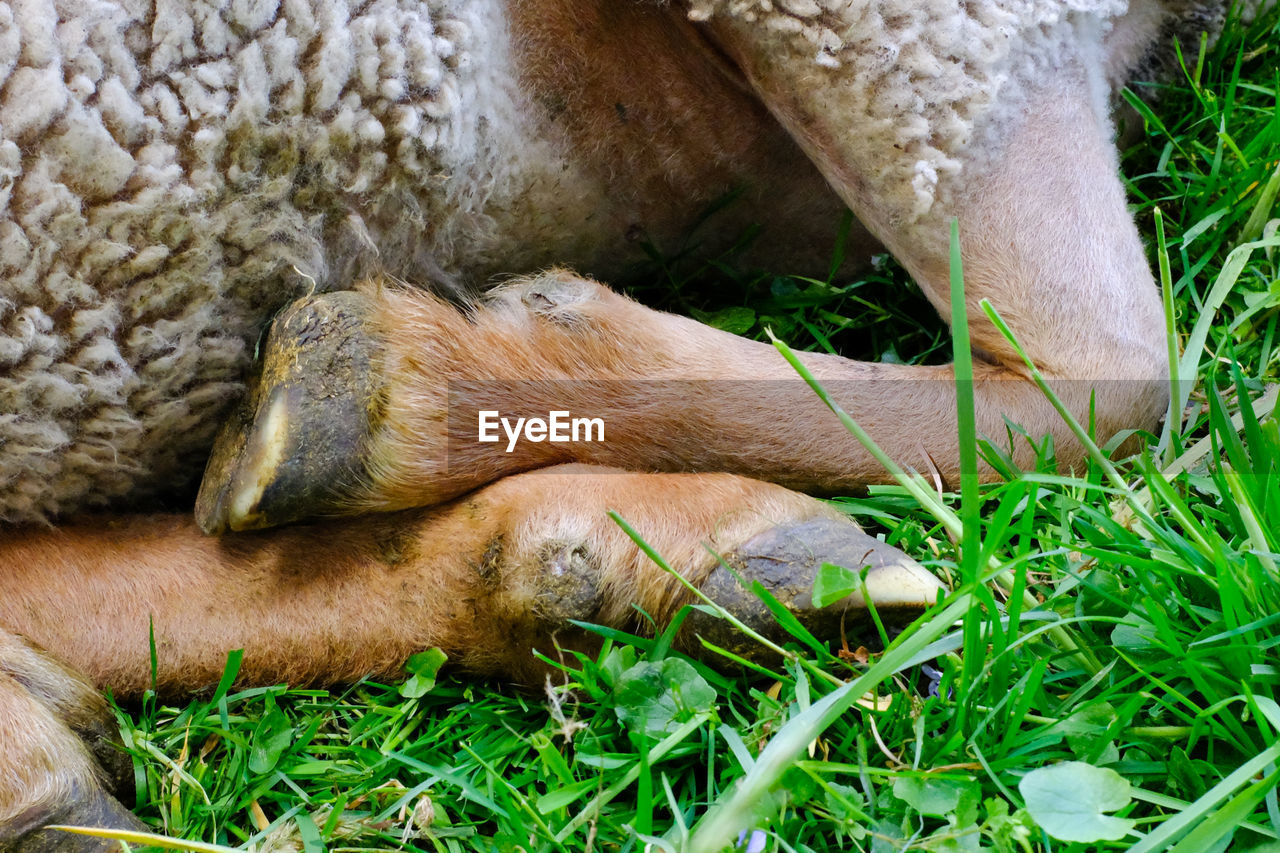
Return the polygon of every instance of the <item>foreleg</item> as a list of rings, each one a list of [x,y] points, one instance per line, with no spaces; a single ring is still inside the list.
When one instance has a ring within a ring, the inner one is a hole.
[[[569,619],[647,631],[637,607],[662,625],[692,597],[679,580],[655,566],[605,511],[615,509],[683,576],[762,631],[774,631],[772,616],[719,564],[719,554],[749,581],[758,578],[820,636],[835,637],[845,616],[852,632],[865,610],[860,595],[818,612],[809,601],[813,577],[824,560],[856,569],[871,565],[867,589],[882,611],[916,612],[933,601],[940,586],[926,571],[817,500],[773,485],[730,475],[639,474],[568,465],[505,479],[485,489],[437,508],[210,539],[184,517],[145,517],[10,536],[0,547],[5,594],[0,599],[0,624],[29,636],[118,696],[136,696],[151,684],[149,637],[154,626],[161,690],[171,692],[216,684],[230,649],[245,649],[240,676],[246,683],[334,683],[396,673],[411,653],[436,645],[468,671],[535,680],[542,669],[530,653],[593,644]],[[705,618],[682,631],[686,648],[698,649],[696,633],[735,645],[732,630]]]

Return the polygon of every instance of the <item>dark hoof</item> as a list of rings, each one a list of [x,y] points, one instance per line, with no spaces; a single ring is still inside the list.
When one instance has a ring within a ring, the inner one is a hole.
[[[343,291],[308,297],[293,303],[277,316],[263,345],[261,373],[245,400],[220,431],[204,475],[196,505],[196,520],[206,533],[263,528],[334,512],[360,481],[363,456],[383,404],[380,376],[382,353],[377,336],[367,326],[371,311],[368,298],[359,292]]]
[[[81,738],[101,769],[103,782],[112,794],[126,804],[133,804],[135,800],[135,787],[133,759],[123,748],[115,717],[108,712],[108,716],[94,718],[85,724],[70,720],[66,721],[74,733]]]
[[[0,851],[7,853],[104,853],[123,850],[119,841],[48,828],[53,825],[145,831],[152,831],[115,799],[95,786],[87,790],[79,787],[73,788],[67,803],[53,810],[41,809],[18,815],[0,828]]]
[[[868,535],[851,522],[826,518],[773,527],[724,556],[732,571],[717,565],[700,589],[754,631],[778,643],[789,637],[762,601],[748,588],[755,579],[820,640],[838,637],[843,623],[850,633],[865,628],[869,617],[862,593],[855,593],[820,610],[812,605],[813,582],[823,563],[831,563],[857,572],[870,565],[866,580],[867,592],[882,619],[888,622],[909,620],[934,603],[943,585],[928,571],[900,551]],[[758,657],[765,651],[728,621],[696,610],[685,622],[687,628],[712,643],[749,659]]]

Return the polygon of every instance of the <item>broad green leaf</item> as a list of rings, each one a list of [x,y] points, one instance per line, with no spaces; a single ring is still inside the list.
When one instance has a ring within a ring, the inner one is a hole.
[[[815,608],[825,607],[850,595],[859,588],[858,574],[850,569],[829,563],[823,563],[814,580],[812,596]]]
[[[1078,709],[1057,726],[1065,734],[1068,745],[1077,758],[1084,761],[1104,764],[1111,763],[1118,759],[1118,752],[1115,748],[1111,738],[1106,737],[1108,730],[1117,720],[1117,713],[1112,705],[1104,701],[1090,703]],[[1100,760],[1105,756],[1108,760]]]
[[[867,802],[859,790],[849,785],[842,785],[838,783],[827,783],[826,790],[823,794],[823,804],[837,821],[846,821],[859,820],[865,816],[863,809],[867,806]]]
[[[1166,770],[1171,788],[1184,796],[1189,800],[1195,800],[1202,796],[1207,788],[1205,778],[1212,778],[1212,766],[1205,762],[1194,762],[1180,745],[1173,745],[1166,763]]]
[[[412,655],[404,665],[410,676],[399,689],[400,696],[411,699],[419,698],[427,694],[435,685],[438,672],[447,659],[446,654],[438,648],[434,648]]]
[[[834,821],[838,823],[842,832],[854,839],[861,840],[868,833],[862,823],[867,817],[864,811],[865,801],[861,793],[852,787],[835,783],[827,783],[823,799],[824,805]]]
[[[615,687],[616,713],[620,721],[630,727],[642,727],[649,735],[659,737],[672,733],[682,724],[700,713],[709,712],[715,707],[716,692],[687,660],[668,658],[659,662],[641,661],[620,674]]]
[[[975,783],[966,780],[926,777],[904,777],[896,778],[893,784],[894,794],[921,814],[936,816],[945,816],[955,811],[966,789],[973,788]]]
[[[1156,630],[1154,625],[1134,613],[1130,613],[1112,630],[1111,641],[1114,645],[1126,651],[1141,654],[1151,654],[1159,651],[1156,642]]]
[[[269,709],[260,720],[254,732],[248,765],[250,772],[264,775],[275,767],[280,758],[292,743],[295,731],[285,714],[271,702]]]
[[[744,334],[752,328],[756,321],[756,314],[754,310],[746,307],[731,307],[710,313],[702,314],[700,318],[707,324],[714,328],[738,335]]]
[[[1032,770],[1019,783],[1019,790],[1033,819],[1048,833],[1059,840],[1089,843],[1104,840],[1119,840],[1132,830],[1136,821],[1109,816],[1105,813],[1121,809],[1131,801],[1129,782],[1113,770],[1073,761]]]

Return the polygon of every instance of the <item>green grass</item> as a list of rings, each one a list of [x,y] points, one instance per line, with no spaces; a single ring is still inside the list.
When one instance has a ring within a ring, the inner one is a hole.
[[[1006,482],[939,498],[908,483],[837,501],[852,516],[950,579],[953,594],[879,653],[817,647],[800,639],[786,664],[747,677],[725,676],[668,651],[664,641],[611,634],[598,659],[570,658],[541,695],[445,677],[430,690],[366,682],[336,693],[273,688],[220,693],[178,709],[149,700],[120,719],[133,754],[141,815],[169,835],[262,849],[570,850],[719,850],[738,837],[776,851],[928,849],[1022,851],[1279,849],[1280,806],[1280,439],[1275,400],[1280,352],[1275,190],[1280,183],[1280,31],[1274,10],[1247,28],[1237,24],[1203,57],[1189,46],[1188,78],[1169,86],[1145,112],[1145,133],[1123,160],[1138,219],[1162,268],[1186,404],[1139,457],[1095,464],[1080,477],[1059,476],[1047,450],[1034,472],[1014,472],[993,447],[968,441],[966,449],[1011,474]],[[658,259],[665,303],[740,333],[762,336],[766,326],[794,345],[904,361],[950,359],[950,342],[940,325],[922,319],[919,293],[897,300],[905,278],[888,264],[856,282],[731,276],[723,260]]]

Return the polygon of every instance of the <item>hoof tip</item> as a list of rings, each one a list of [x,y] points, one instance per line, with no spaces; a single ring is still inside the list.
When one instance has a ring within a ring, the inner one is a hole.
[[[860,591],[820,609],[814,606],[812,596],[814,581],[824,562],[857,571],[869,565],[865,587],[879,614],[917,614],[934,603],[943,585],[924,568],[898,550],[866,534],[852,522],[822,516],[802,522],[772,527],[725,555],[725,564],[716,567],[701,587],[705,594],[756,632],[776,641],[788,637],[762,600],[742,583],[757,581],[818,638],[831,638],[840,631],[842,620],[853,615],[848,624],[856,626],[867,617],[867,604]],[[758,656],[760,648],[726,621],[697,611],[688,618],[691,629],[717,645],[747,657]]]
[[[344,497],[359,481],[369,440],[378,421],[382,397],[379,375],[382,354],[376,336],[366,325],[372,308],[362,293],[345,291],[307,297],[292,304],[277,316],[263,346],[262,371],[240,407],[220,430],[202,482],[196,508],[197,523],[207,533],[255,529],[283,524],[340,510]]]

